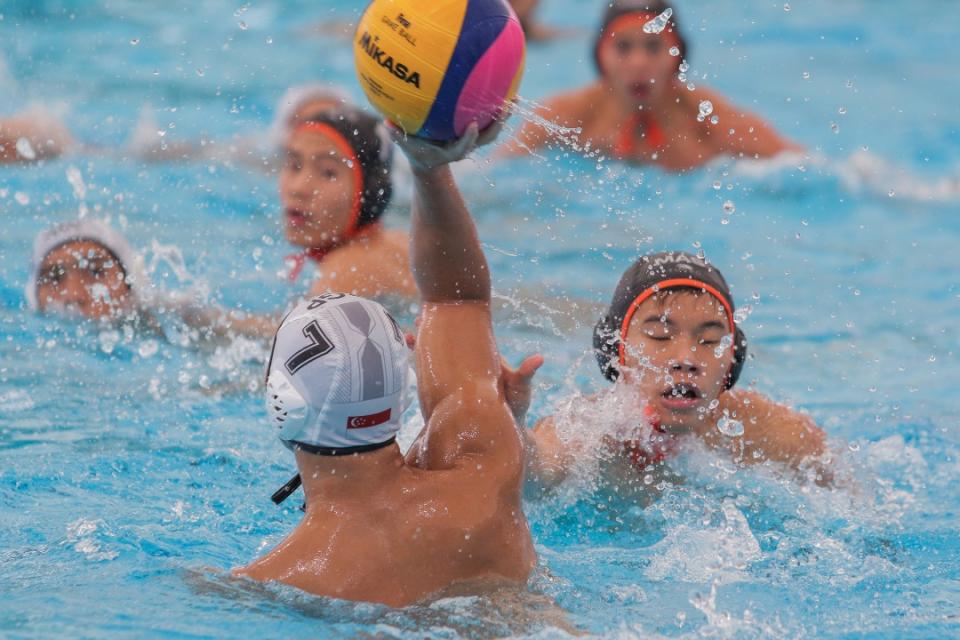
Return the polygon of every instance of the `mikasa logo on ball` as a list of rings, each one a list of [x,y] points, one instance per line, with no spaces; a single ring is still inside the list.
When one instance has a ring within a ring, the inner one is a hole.
[[[379,37],[372,38],[368,32],[364,32],[360,38],[358,44],[365,51],[368,56],[396,77],[408,83],[420,88],[420,75],[418,71],[408,75],[410,70],[407,65],[394,61],[394,58],[381,49],[378,43]]]

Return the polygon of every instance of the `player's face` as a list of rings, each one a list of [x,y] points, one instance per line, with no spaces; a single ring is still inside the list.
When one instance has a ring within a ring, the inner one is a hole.
[[[639,106],[654,103],[668,88],[677,69],[678,59],[669,52],[675,40],[665,32],[658,34],[644,33],[642,20],[637,20],[604,37],[598,52],[600,64],[605,79],[622,98]]]
[[[279,180],[280,194],[283,208],[286,237],[291,244],[307,248],[324,248],[332,246],[343,240],[351,230],[354,220],[355,197],[360,187],[357,183],[354,170],[349,164],[353,161],[343,156],[337,144],[323,132],[311,131],[297,131],[289,136],[285,149],[285,157]]]
[[[684,432],[697,430],[713,412],[711,405],[724,390],[727,377],[733,363],[732,340],[725,308],[713,296],[686,291],[674,292],[666,291],[643,302],[632,318],[625,343],[625,358],[622,379],[639,391],[645,403],[655,411],[666,430]]]
[[[75,314],[95,320],[113,318],[133,307],[133,296],[124,271],[115,256],[107,249],[98,243],[90,241],[76,241],[63,244],[47,254],[40,267],[37,286],[37,298],[40,311],[57,311]]]

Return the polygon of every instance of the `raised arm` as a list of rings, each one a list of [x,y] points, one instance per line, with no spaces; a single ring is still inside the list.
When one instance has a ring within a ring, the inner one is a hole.
[[[449,147],[439,147],[421,140],[394,135],[412,163],[415,188],[411,229],[411,266],[423,304],[417,339],[417,362],[419,398],[427,427],[407,456],[419,466],[434,469],[452,468],[462,464],[468,456],[483,457],[491,472],[496,466],[516,477],[517,482],[522,476],[523,447],[500,381],[500,360],[493,333],[490,309],[491,285],[489,271],[474,224],[447,164],[465,156],[479,141],[475,126],[460,141]],[[493,140],[495,131],[480,142]]]

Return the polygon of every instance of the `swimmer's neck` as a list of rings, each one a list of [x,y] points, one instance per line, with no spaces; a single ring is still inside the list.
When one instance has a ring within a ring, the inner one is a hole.
[[[381,224],[375,223],[363,228],[357,232],[342,238],[338,235],[323,247],[307,247],[306,251],[320,254],[325,256],[343,249],[369,245],[372,241],[377,240],[384,234],[384,230]]]
[[[312,505],[318,505],[322,503],[343,502],[367,498],[381,488],[395,481],[397,473],[405,465],[398,445],[395,443],[380,449],[370,452],[339,457],[314,455],[300,451],[296,452],[297,465],[303,484],[308,514]]]

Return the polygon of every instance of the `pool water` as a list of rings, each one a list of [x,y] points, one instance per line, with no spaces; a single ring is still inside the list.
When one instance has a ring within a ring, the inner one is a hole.
[[[541,561],[527,591],[458,595],[402,611],[310,597],[287,588],[236,583],[217,571],[247,562],[280,540],[300,519],[296,503],[275,508],[268,495],[290,476],[294,464],[267,424],[259,392],[266,353],[258,343],[199,344],[168,321],[163,336],[104,329],[28,312],[22,292],[32,240],[43,227],[80,214],[107,217],[147,254],[154,280],[166,289],[196,291],[223,305],[275,311],[299,292],[278,278],[285,254],[273,179],[260,171],[227,163],[139,164],[123,150],[135,126],[158,141],[221,139],[266,128],[279,95],[290,85],[316,79],[344,84],[359,100],[348,41],[317,33],[310,25],[355,17],[362,2],[163,2],[8,1],[0,4],[0,114],[35,104],[63,113],[79,139],[114,151],[83,153],[37,167],[0,169],[0,591],[0,637],[296,637],[300,636],[563,637],[579,631],[606,637],[945,637],[960,634],[960,545],[957,540],[960,435],[957,416],[960,201],[960,116],[954,40],[960,5],[931,0],[916,7],[885,0],[681,3],[677,8],[690,40],[692,76],[764,115],[810,151],[807,157],[758,163],[720,162],[682,176],[548,151],[535,159],[475,163],[463,170],[462,189],[475,214],[495,276],[501,349],[512,361],[537,350],[547,355],[531,414],[545,416],[571,396],[604,388],[588,349],[595,304],[606,302],[621,271],[641,252],[671,248],[704,252],[732,282],[752,349],[743,382],[810,413],[829,432],[841,488],[829,491],[766,467],[740,470],[719,456],[692,447],[674,463],[684,480],[644,506],[596,482],[589,463],[554,494],[528,492],[527,509]],[[532,102],[591,78],[589,32],[599,17],[596,2],[545,1],[543,21],[572,29],[567,38],[530,48],[522,95]],[[396,227],[408,224],[407,201],[402,196],[388,216]]]

